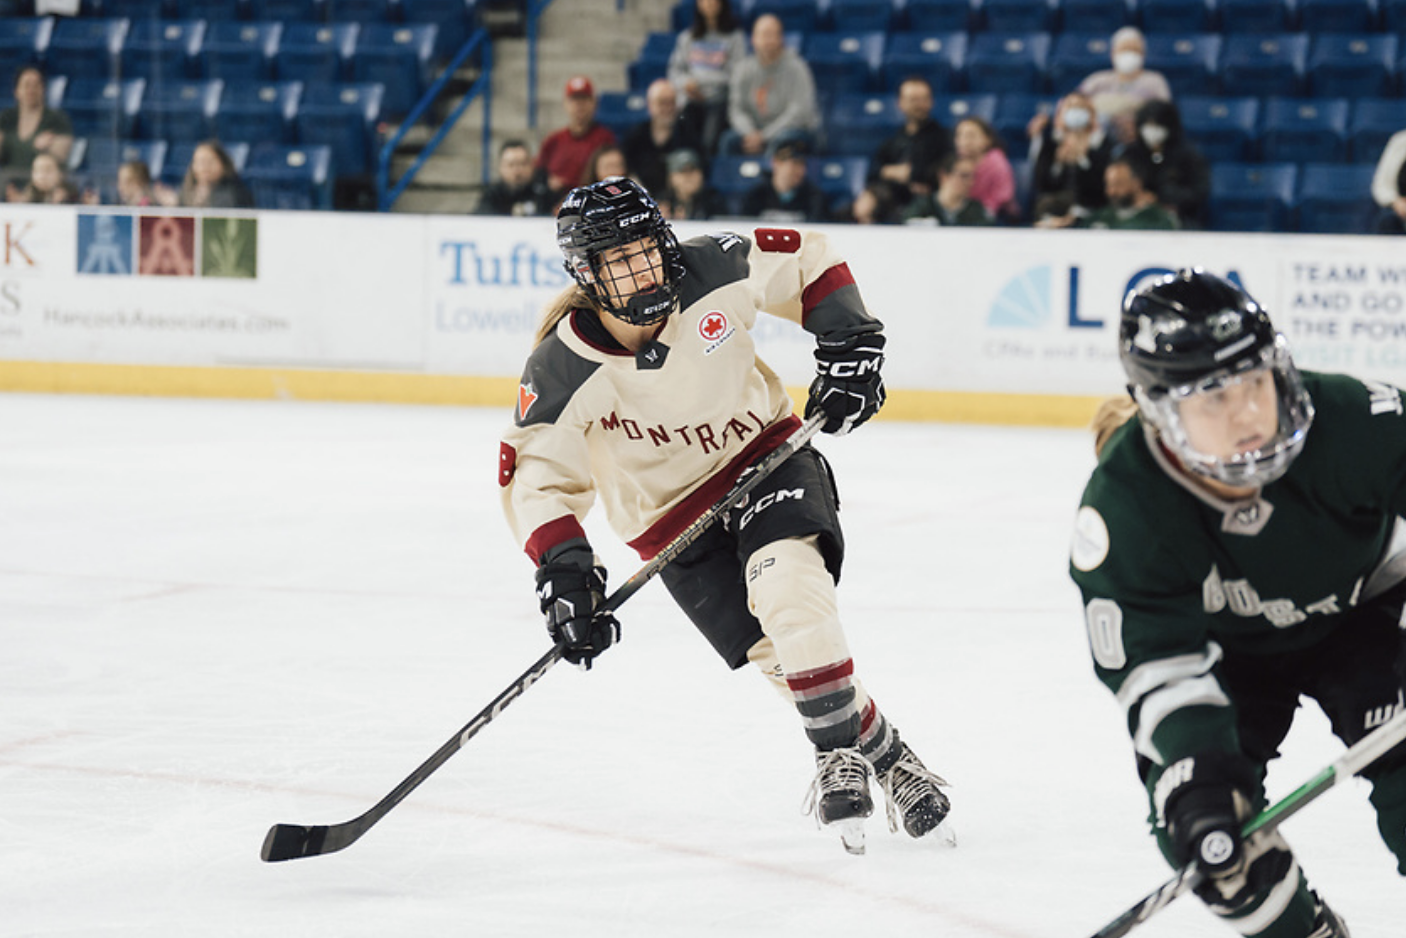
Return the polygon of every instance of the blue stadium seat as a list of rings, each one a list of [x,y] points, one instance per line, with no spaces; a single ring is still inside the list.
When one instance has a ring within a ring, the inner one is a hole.
[[[969,32],[975,20],[975,11],[971,0],[906,0],[903,11],[903,16],[908,30],[931,33]]]
[[[1294,29],[1293,8],[1289,0],[1215,0],[1221,31],[1227,34],[1246,34],[1269,35],[1285,32]]]
[[[854,200],[864,188],[869,170],[869,159],[864,156],[826,156],[811,158],[808,162],[808,176],[826,194],[832,211],[837,211]]]
[[[203,78],[223,78],[228,82],[260,82],[270,80],[274,72],[274,64],[284,25],[279,22],[218,21],[209,23],[202,49]]]
[[[1065,31],[1100,32],[1109,36],[1118,29],[1133,22],[1133,9],[1128,0],[1062,0],[1059,4],[1062,27]]]
[[[1158,33],[1146,36],[1146,68],[1163,73],[1177,98],[1186,95],[1212,95],[1218,93],[1220,85],[1219,73],[1222,38],[1219,34],[1209,33],[1179,35]]]
[[[1247,162],[1256,159],[1258,152],[1260,100],[1254,97],[1222,98],[1218,96],[1183,96],[1176,101],[1185,131],[1190,139],[1197,144],[1209,162]]]
[[[1264,100],[1261,121],[1260,157],[1265,162],[1340,162],[1345,160],[1348,150],[1349,103],[1347,99],[1316,99],[1302,100],[1275,97]]]
[[[823,95],[876,91],[880,88],[879,76],[886,34],[876,31],[862,32],[821,32],[808,34],[803,42],[802,57],[810,65],[818,94]]]
[[[309,23],[321,22],[324,18],[323,13],[326,0],[249,0],[249,18],[253,20],[280,21],[286,23],[304,22]]]
[[[936,94],[960,91],[965,89],[964,74],[968,36],[963,32],[938,33],[920,32],[902,32],[891,34],[885,47],[880,67],[881,85],[886,90],[895,91],[903,80],[912,74],[926,78]]]
[[[330,209],[332,205],[332,150],[328,145],[294,146],[260,143],[252,147],[243,175],[259,208],[297,210]]]
[[[401,17],[407,23],[434,23],[439,27],[436,45],[435,55],[438,60],[447,61],[454,56],[471,35],[474,24],[475,0],[400,0]]]
[[[115,192],[117,172],[123,163],[139,160],[147,164],[153,179],[158,178],[165,168],[168,146],[165,140],[142,141],[138,140],[125,140],[107,137],[86,138],[81,157],[70,159],[70,170],[104,193]]]
[[[1383,29],[1397,34],[1406,33],[1406,0],[1379,0],[1379,13]]]
[[[80,17],[59,20],[54,27],[45,56],[45,68],[48,73],[66,75],[71,79],[110,79],[118,77],[121,50],[130,27],[130,21],[125,18]]]
[[[1049,32],[1054,26],[1056,8],[1052,0],[981,0],[978,9],[986,30],[995,32],[1018,33]]]
[[[153,176],[173,187],[182,185],[195,151],[202,141],[171,143],[166,155],[164,170],[153,170]],[[250,143],[242,141],[221,140],[221,145],[227,152],[236,171],[241,177],[247,165]]]
[[[597,100],[596,120],[613,131],[618,141],[622,140],[635,125],[649,118],[645,93],[637,91],[611,91],[598,93]]]
[[[1060,33],[1053,42],[1047,68],[1049,87],[1053,92],[1061,94],[1073,91],[1085,77],[1095,71],[1110,68],[1110,32],[1082,32]]]
[[[1213,27],[1213,10],[1209,0],[1137,0],[1138,16],[1143,30],[1148,37],[1159,34],[1188,35],[1210,32]]]
[[[103,16],[128,18],[133,21],[162,19],[172,15],[174,11],[165,0],[101,0],[90,4],[96,13]],[[87,15],[88,11],[80,8],[80,15]],[[88,7],[89,3],[83,3],[82,7]]]
[[[841,156],[871,156],[883,142],[895,133],[904,124],[904,117],[898,109],[895,97],[890,95],[841,94],[832,99],[824,114],[829,154]]]
[[[115,79],[91,78],[74,78],[68,80],[60,104],[71,120],[75,136],[119,139],[131,136],[145,90],[145,81],[141,79],[123,81]]]
[[[1222,93],[1231,96],[1254,95],[1264,97],[1279,95],[1288,96],[1302,95],[1309,37],[1304,34],[1286,34],[1267,36],[1243,34],[1226,36],[1222,46],[1220,71]]]
[[[275,75],[280,80],[298,80],[306,82],[333,82],[343,80],[349,73],[348,63],[354,50],[360,27],[355,23],[324,24],[301,22],[291,22],[285,24],[275,62]]]
[[[785,30],[789,32],[808,33],[817,30],[820,25],[820,17],[819,4],[814,0],[738,0],[732,4],[734,10],[749,29],[756,18],[764,14],[772,14],[779,17]]]
[[[1299,231],[1308,233],[1363,234],[1374,233],[1379,210],[1370,192],[1375,167],[1359,164],[1328,164],[1311,163],[1301,166],[1296,206]]]
[[[1014,93],[1003,95],[999,97],[991,124],[1005,143],[1008,153],[1024,153],[1028,138],[1027,129],[1030,121],[1038,113],[1054,114],[1059,95]]]
[[[1050,37],[1048,33],[1008,34],[980,33],[971,38],[966,58],[968,89],[978,93],[1000,94],[1016,92],[1041,92],[1045,90],[1045,74],[1049,57]]]
[[[1294,164],[1215,163],[1211,169],[1211,197],[1209,201],[1210,229],[1220,231],[1240,231],[1271,232],[1290,230],[1296,190],[1298,166]]]
[[[295,140],[295,121],[303,89],[302,82],[227,82],[212,122],[215,136],[222,140],[243,140],[292,144]]]
[[[385,87],[379,83],[306,83],[295,120],[298,142],[304,146],[323,144],[331,148],[333,155],[333,172],[339,176],[367,174],[373,165],[377,140],[376,126],[380,117]]]
[[[1396,60],[1399,53],[1398,36],[1385,34],[1321,34],[1312,39],[1306,70],[1311,94],[1321,97],[1344,97],[1359,98],[1391,95],[1396,88]]]
[[[653,32],[648,34],[637,57],[628,64],[626,69],[628,86],[630,90],[642,92],[655,80],[666,76],[668,62],[677,37],[672,33]]]
[[[979,117],[993,125],[999,100],[997,94],[970,93],[960,94],[935,95],[933,115],[936,120],[950,130],[962,119],[969,116]]]
[[[218,79],[148,82],[137,119],[134,136],[143,139],[166,139],[170,141],[198,141],[213,135],[213,118],[219,105],[224,83]]]
[[[232,21],[244,18],[245,8],[244,0],[179,0],[175,7],[183,17],[206,20],[208,24],[223,21]]]
[[[195,76],[197,57],[200,53],[207,25],[203,20],[172,20],[134,19],[124,43],[120,57],[121,77],[126,78],[145,78],[150,83],[169,81],[185,81]]]
[[[366,25],[393,22],[396,18],[398,3],[394,0],[325,0],[324,15],[329,22],[356,22]]]
[[[1350,158],[1352,162],[1375,164],[1380,158],[1387,142],[1396,132],[1406,128],[1406,123],[1403,119],[1403,101],[1397,98],[1368,98],[1354,101],[1348,129]]]
[[[23,65],[40,63],[52,35],[54,23],[54,17],[12,17],[0,18],[0,67],[4,68],[3,74],[11,76]]]
[[[875,30],[886,32],[891,30],[896,20],[897,4],[896,0],[830,0],[828,7],[828,25],[830,29],[841,31],[860,31]]]
[[[757,157],[731,156],[718,156],[712,160],[709,171],[709,185],[715,190],[726,205],[729,214],[740,214],[740,206],[742,199],[748,191],[767,178],[768,168],[765,160]]]
[[[387,90],[381,107],[389,117],[401,117],[408,113],[433,81],[432,65],[438,28],[435,24],[408,24],[368,23],[361,27],[351,62],[351,78],[357,82],[381,82]]]
[[[1300,30],[1315,35],[1330,33],[1364,33],[1372,31],[1376,28],[1378,17],[1376,0],[1296,0]]]

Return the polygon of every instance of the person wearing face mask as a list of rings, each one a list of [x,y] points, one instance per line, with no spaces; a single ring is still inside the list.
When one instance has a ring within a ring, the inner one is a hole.
[[[1180,227],[1175,215],[1159,203],[1157,197],[1147,186],[1149,167],[1143,160],[1129,154],[1124,154],[1113,159],[1105,170],[1105,190],[1109,204],[1092,214],[1080,227],[1126,230],[1174,230]]]
[[[1148,184],[1162,205],[1175,213],[1183,228],[1201,228],[1205,226],[1204,210],[1210,194],[1210,171],[1208,163],[1199,150],[1184,134],[1178,109],[1174,103],[1165,101],[1150,101],[1141,106],[1136,114],[1137,137],[1124,151],[1145,161],[1150,169]]]
[[[1136,27],[1122,27],[1113,34],[1111,41],[1112,68],[1095,72],[1084,79],[1077,89],[1092,100],[1097,115],[1108,127],[1117,141],[1124,144],[1131,143],[1135,137],[1134,115],[1138,107],[1150,100],[1170,101],[1172,96],[1169,84],[1162,73],[1145,69],[1145,41],[1142,33]]]
[[[1104,188],[1104,172],[1112,156],[1113,144],[1095,118],[1092,102],[1086,95],[1076,91],[1064,97],[1057,105],[1053,119],[1046,114],[1038,114],[1027,127],[1031,140],[1030,158],[1033,166],[1032,186],[1034,199],[1033,216],[1038,227],[1067,227],[1107,204]]]

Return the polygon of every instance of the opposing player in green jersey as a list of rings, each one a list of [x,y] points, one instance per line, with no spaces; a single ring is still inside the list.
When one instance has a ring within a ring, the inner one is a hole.
[[[1241,824],[1265,805],[1263,778],[1303,696],[1316,701],[1343,742],[1351,745],[1402,708],[1406,676],[1401,625],[1406,570],[1391,562],[1393,534],[1406,509],[1406,416],[1402,393],[1391,386],[1330,374],[1300,373],[1266,312],[1240,287],[1199,270],[1186,270],[1129,294],[1120,317],[1120,354],[1134,405],[1100,411],[1099,462],[1084,492],[1071,549],[1071,575],[1081,589],[1094,670],[1123,706],[1162,853],[1176,866],[1195,862],[1207,876],[1196,895],[1241,934],[1275,938],[1348,938],[1347,927],[1310,887],[1279,832],[1241,838]],[[1406,875],[1406,746],[1399,746],[1366,771],[1381,836]]]

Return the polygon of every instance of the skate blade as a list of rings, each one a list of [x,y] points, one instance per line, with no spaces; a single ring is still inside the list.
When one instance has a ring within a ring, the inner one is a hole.
[[[864,824],[864,820],[861,816],[837,822],[836,823],[844,849],[851,855],[864,855],[866,850]]]
[[[929,839],[941,847],[954,848],[958,845],[957,833],[949,821],[944,820],[928,834],[925,839]]]

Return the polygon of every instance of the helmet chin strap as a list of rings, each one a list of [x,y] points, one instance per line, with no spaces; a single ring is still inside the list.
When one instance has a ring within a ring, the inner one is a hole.
[[[604,304],[611,314],[632,325],[645,326],[657,324],[673,312],[676,297],[669,291],[658,286],[648,291],[634,294],[623,304],[623,308],[608,302]]]

